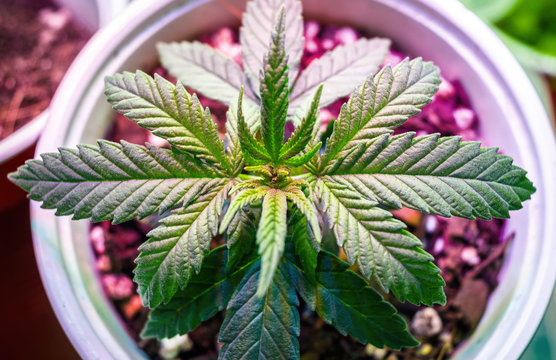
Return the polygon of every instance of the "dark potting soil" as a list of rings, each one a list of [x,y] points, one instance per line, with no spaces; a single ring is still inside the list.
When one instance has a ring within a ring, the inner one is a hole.
[[[0,0],[0,140],[5,138],[34,118],[47,108],[54,93],[64,74],[74,58],[90,36],[88,32],[74,23],[71,18],[71,14],[67,9],[61,8],[46,0]]]
[[[467,220],[456,218],[448,219],[407,209],[394,211],[395,216],[406,223],[409,230],[422,240],[425,249],[435,256],[435,262],[440,268],[446,284],[447,305],[443,306],[426,307],[397,302],[393,295],[383,294],[399,311],[406,320],[411,331],[422,343],[419,347],[398,351],[376,348],[371,345],[363,345],[351,338],[339,334],[335,328],[327,324],[302,303],[300,307],[301,328],[300,343],[301,358],[306,360],[343,359],[447,359],[455,348],[472,333],[482,316],[489,296],[496,287],[498,276],[509,239],[502,237],[504,221]],[[156,219],[151,217],[141,221],[134,221],[114,226],[108,222],[92,225],[90,235],[93,248],[97,258],[97,266],[106,294],[126,324],[129,334],[137,340],[139,346],[153,359],[167,357],[171,346],[157,341],[140,339],[139,334],[147,318],[149,309],[143,308],[132,279],[139,245],[147,240],[146,233],[156,225]],[[470,105],[464,90],[457,82],[443,79],[434,101],[423,109],[422,113],[402,125],[396,132],[414,131],[421,135],[438,132],[444,135],[461,135],[464,140],[480,140],[478,133],[479,120]],[[310,20],[305,26],[306,45],[301,67],[306,67],[312,60],[338,45],[355,41],[361,35],[350,28],[324,27]],[[219,347],[217,336],[224,314],[219,314],[179,340],[179,359],[216,359]],[[166,143],[122,116],[118,115],[109,136],[113,140],[123,139],[136,143],[150,142],[162,146]],[[239,61],[240,55],[237,34],[232,30],[225,28],[201,39]],[[214,101],[201,97],[204,106],[209,106],[220,130],[224,128],[226,107]],[[344,99],[322,110],[320,116],[324,132],[331,119],[336,118]],[[393,65],[401,61],[404,55],[391,51],[385,62]],[[163,68],[153,71],[168,77]]]

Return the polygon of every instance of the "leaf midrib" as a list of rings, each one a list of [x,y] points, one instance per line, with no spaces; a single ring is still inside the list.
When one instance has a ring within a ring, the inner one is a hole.
[[[333,177],[337,176],[349,179],[349,177],[353,176],[357,177],[362,176],[369,176],[374,177],[377,175],[383,176],[404,177],[429,178],[439,179],[443,181],[447,179],[453,180],[472,181],[490,185],[493,184],[511,187],[512,188],[520,186],[506,184],[501,182],[497,182],[497,180],[483,180],[471,177],[467,177],[444,175],[422,174],[399,174],[385,173],[376,172],[372,173],[342,174],[334,174],[326,175]]]
[[[344,67],[340,67],[338,71],[331,74],[325,79],[317,82],[307,83],[306,89],[302,91],[294,96],[290,97],[290,101],[293,103],[297,100],[301,98],[305,94],[315,87],[329,79],[337,76],[343,72],[348,71],[348,67],[352,67],[356,62],[368,60],[366,58],[356,57],[351,62],[347,63]],[[297,78],[291,88],[291,94],[295,93],[296,86],[305,73],[304,70]],[[319,66],[322,61],[322,57],[317,59]],[[329,52],[325,53],[325,55],[332,53],[337,48]],[[342,48],[337,50],[343,50],[346,46],[341,44]]]
[[[201,56],[200,60],[196,57],[192,60],[182,57],[178,51],[173,51],[174,56],[185,63],[191,64],[196,66],[202,69],[210,75],[216,77],[221,80],[235,90],[239,90],[232,83],[232,82],[228,77],[222,76],[218,73],[212,71],[212,69],[205,65],[206,63],[205,59]],[[233,60],[215,48],[209,47],[209,49],[214,50],[217,54],[219,56],[226,62],[233,61]],[[212,61],[213,68],[216,68],[214,56],[209,60]],[[192,49],[194,44],[203,45],[202,43],[196,42],[192,42]],[[224,66],[225,72],[228,73],[226,65]],[[239,76],[243,75],[243,71],[240,70]],[[200,47],[200,52],[203,52],[204,48]],[[237,65],[237,63],[233,62],[233,64]],[[241,70],[241,69],[238,64],[238,67]],[[199,62],[192,61],[194,60]]]
[[[363,123],[358,129],[357,131],[353,133],[347,141],[331,156],[326,159],[328,164],[331,160],[335,159],[337,155],[341,152],[348,143],[352,141],[361,130],[378,116],[380,116],[380,112],[394,101],[400,96],[407,92],[411,89],[418,84],[422,82],[425,77],[430,75],[432,73],[422,74],[418,81],[417,81],[410,86],[404,88],[404,90],[395,95],[396,96],[391,97],[392,86],[395,80],[393,71],[392,73],[391,79],[388,85],[388,99],[382,104],[378,104],[374,109],[368,109],[373,112],[368,115],[368,120]],[[381,76],[376,82],[374,78],[369,80],[372,81],[372,88],[368,90],[370,90],[375,93],[376,98],[377,84],[381,79],[384,72],[377,74]],[[349,111],[349,121],[352,122],[351,115],[351,111]],[[365,110],[363,107],[357,110]],[[406,82],[409,81],[409,76]],[[365,98],[363,95],[363,101]]]
[[[111,179],[98,179],[70,180],[50,179],[46,180],[38,179],[25,179],[31,181],[38,183],[62,183],[69,184],[92,183],[113,183],[115,182],[120,183],[128,181],[149,181],[180,180],[199,179],[197,180],[206,179],[232,179],[227,177],[209,176],[196,177],[190,176],[192,177],[171,177],[165,178],[159,177],[137,178]]]

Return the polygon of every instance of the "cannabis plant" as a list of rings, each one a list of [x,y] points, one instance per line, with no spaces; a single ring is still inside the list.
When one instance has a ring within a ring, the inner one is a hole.
[[[159,76],[152,77],[140,71],[106,77],[106,93],[115,110],[169,142],[171,149],[105,141],[42,155],[42,160],[30,160],[9,177],[48,209],[56,209],[56,214],[118,223],[159,213],[160,225],[148,234],[149,238],[141,247],[134,278],[144,305],[152,309],[142,337],[164,338],[186,333],[223,309],[227,312],[219,334],[221,359],[298,359],[299,307],[300,298],[328,323],[361,342],[397,349],[418,344],[393,306],[383,300],[379,292],[391,293],[400,301],[429,305],[445,303],[442,276],[420,243],[388,210],[406,207],[438,215],[475,219],[505,218],[535,191],[524,170],[512,165],[512,159],[476,142],[461,142],[460,137],[416,136],[413,132],[392,136],[393,130],[431,101],[439,83],[439,71],[431,62],[405,60],[395,67],[385,66],[375,75],[389,49],[388,39],[363,39],[330,52],[298,74],[303,47],[301,8],[299,1],[287,0],[283,8],[278,0],[256,0],[248,4],[240,34],[243,68],[208,46],[196,42],[159,45],[162,62],[179,81],[175,85]],[[186,86],[229,105],[224,142],[220,139],[209,110],[202,107],[197,96],[186,91]],[[321,139],[318,109],[354,91],[349,100],[343,105],[329,137]],[[294,123],[294,132],[286,140],[285,123]]]

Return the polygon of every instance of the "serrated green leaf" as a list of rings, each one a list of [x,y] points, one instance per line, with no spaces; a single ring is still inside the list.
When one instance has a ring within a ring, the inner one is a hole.
[[[391,133],[394,128],[402,124],[409,118],[419,113],[420,109],[431,101],[433,95],[437,90],[437,86],[440,82],[439,71],[432,63],[423,61],[419,57],[410,62],[406,59],[393,69],[388,66],[384,67],[373,79],[369,78],[364,84],[353,93],[349,101],[342,108],[338,118],[334,123],[333,131],[321,160],[321,169],[325,166],[334,166],[333,161],[344,161],[355,153],[366,153],[366,147],[378,136]],[[328,170],[326,174],[332,174]]]
[[[282,148],[280,156],[281,160],[286,160],[295,156],[304,151],[314,138],[314,129],[317,122],[319,111],[319,103],[323,87],[321,85],[317,90],[317,91],[306,114],[295,129],[291,136]]]
[[[322,147],[321,136],[321,123],[317,117],[317,121],[313,125],[311,136],[311,139],[307,145],[306,149],[310,149],[309,151],[305,151],[304,154],[299,157],[301,159],[294,159],[294,162],[302,162],[302,163],[310,173],[318,173],[319,159],[316,155]],[[296,129],[300,126],[304,119],[306,114],[309,113],[312,103],[311,98],[306,98],[299,107],[296,108],[293,115],[289,119]],[[314,154],[309,154],[314,151]]]
[[[288,107],[289,103],[288,98],[289,91],[288,86],[287,58],[285,50],[285,26],[286,14],[283,6],[278,15],[274,30],[271,36],[269,49],[264,58],[261,76],[260,92],[261,98],[261,130],[262,140],[269,155],[272,161],[279,162],[280,153],[284,140],[284,133]]]
[[[380,38],[368,39],[362,38],[353,43],[343,46],[339,46],[310,63],[293,85],[290,100],[292,110],[301,105],[304,99],[313,95],[321,84],[325,84],[320,105],[326,107],[338,99],[348,95],[368,77],[376,73],[388,53],[390,44],[389,40]]]
[[[139,70],[135,73],[126,72],[105,78],[106,87],[105,94],[115,110],[119,112],[142,127],[151,131],[155,135],[167,140],[171,145],[196,157],[212,163],[216,166],[222,166],[225,170],[228,165],[224,149],[224,145],[218,136],[218,131],[208,109],[203,109],[196,95],[190,95],[179,81],[175,87],[171,82],[156,74],[154,78]]]
[[[339,246],[343,247],[348,259],[351,264],[357,263],[362,274],[369,279],[371,275],[386,292],[391,290],[400,301],[408,301],[415,304],[422,303],[428,305],[435,303],[445,304],[446,299],[442,289],[445,284],[440,274],[440,270],[431,262],[433,257],[420,248],[421,244],[420,240],[405,230],[405,224],[393,218],[389,212],[376,206],[376,202],[370,201],[346,184],[339,184],[346,187],[338,187],[331,178],[325,178],[317,181],[316,188],[316,196],[323,202],[324,212],[328,217]]]
[[[227,112],[226,131],[227,152],[230,157],[230,165],[234,172],[232,176],[237,176],[242,171],[245,164],[241,147],[239,132],[238,107],[241,102],[242,109],[241,113],[245,122],[246,126],[245,128],[248,129],[248,134],[254,134],[260,129],[260,114],[258,108],[246,104],[241,101],[238,93],[238,99],[231,104]]]
[[[289,263],[288,270],[290,277],[304,300],[328,323],[334,326],[344,335],[348,334],[363,344],[370,343],[375,346],[381,348],[386,346],[392,349],[417,346],[419,342],[408,332],[405,322],[397,313],[395,308],[388,303],[383,301],[379,294],[361,277],[348,269],[349,265],[332,254],[322,250],[318,257],[318,265],[316,271],[316,278],[312,280],[293,264]]]
[[[260,188],[245,189],[238,193],[232,200],[230,205],[227,210],[225,215],[221,222],[220,227],[220,233],[223,233],[228,227],[238,211],[246,206],[255,202],[261,199],[265,196],[269,189],[268,187],[258,187]]]
[[[274,175],[273,167],[269,165],[259,165],[257,166],[249,166],[245,167],[245,171],[251,172],[265,179],[269,179],[273,177]]]
[[[271,36],[280,9],[283,5],[286,9],[285,16],[285,29],[286,29],[284,46],[288,56],[288,70],[290,79],[295,79],[297,75],[302,54],[304,49],[303,22],[301,14],[301,3],[296,0],[257,0],[248,2],[246,11],[243,15],[242,26],[240,29],[240,40],[242,52],[242,62],[248,77],[250,85],[254,92],[259,89],[260,85],[259,74],[264,68],[263,63],[263,59],[268,49],[268,42]]]
[[[229,105],[236,99],[241,88],[247,81],[245,74],[239,65],[233,60],[209,45],[195,41],[189,42],[158,43],[157,48],[161,64],[173,76],[186,86],[195,90],[207,97]],[[254,107],[257,103],[254,96],[249,89],[246,93],[248,103]]]
[[[112,104],[114,109],[139,125],[151,131],[155,135],[165,139],[173,146],[198,158],[211,163],[215,166],[220,166],[227,170],[228,166],[223,143],[218,136],[217,128],[211,117],[209,110],[202,107],[196,95],[190,95],[179,81],[176,86],[163,78],[155,74],[154,78],[143,72],[132,73],[126,72],[105,78],[107,99]]]
[[[209,319],[218,312],[225,309],[236,287],[247,271],[257,259],[254,259],[231,273],[226,272],[228,253],[225,246],[221,246],[208,253],[203,262],[201,270],[198,274],[193,275],[186,288],[177,292],[171,300],[166,304],[161,305],[150,311],[148,319],[141,333],[141,338],[171,338],[178,335],[182,335],[194,329],[202,322]]]
[[[188,157],[149,145],[145,147],[128,143],[123,140],[121,144],[100,140],[99,146],[81,145],[76,149],[60,148],[58,153],[47,153],[42,155],[43,160],[30,160],[16,172],[9,175],[9,179],[28,192],[30,200],[43,201],[42,207],[46,209],[57,209],[56,215],[73,215],[74,220],[89,218],[93,221],[113,220],[114,223],[120,223],[137,217],[142,218],[155,213],[161,213],[180,205],[199,190],[223,175],[206,166],[199,166]]]
[[[312,146],[308,151],[303,154],[299,156],[293,157],[282,162],[286,165],[293,166],[291,167],[296,167],[304,165],[311,161],[321,148],[322,144],[323,143],[319,142],[318,143]]]
[[[257,231],[257,242],[259,254],[261,255],[261,271],[260,280],[257,292],[258,296],[263,296],[271,284],[276,271],[280,263],[284,250],[287,225],[287,201],[285,193],[279,190],[270,188],[266,193],[263,199],[261,219]]]
[[[243,108],[242,103],[243,95],[243,91],[241,91],[238,101],[237,117],[238,123],[238,127],[239,141],[244,159],[247,164],[252,165],[266,164],[271,159],[270,155],[265,147],[253,134],[251,130],[252,126],[248,123],[243,114]]]
[[[218,222],[221,211],[231,185],[228,179],[224,180],[220,179],[210,187],[200,190],[197,198],[182,209],[174,210],[173,214],[161,220],[161,225],[148,233],[149,239],[138,248],[141,252],[136,260],[137,266],[134,270],[134,280],[138,285],[138,290],[144,305],[153,309],[162,303],[168,303],[179,289],[183,289],[188,283],[194,272],[199,272],[205,255],[209,250],[211,241],[218,231]]]
[[[289,282],[287,275],[279,268],[274,279],[262,297],[258,295],[258,285],[262,276],[260,262],[256,262],[242,280],[228,305],[228,312],[220,330],[219,339],[223,344],[219,354],[219,359],[269,360],[282,359],[299,359],[299,346],[298,342],[299,328],[298,300],[293,287]]]
[[[320,226],[318,220],[317,214],[317,210],[314,205],[305,195],[301,189],[297,186],[288,186],[283,189],[287,199],[291,201],[300,212],[305,216],[310,225],[317,243],[321,243],[321,237]]]
[[[260,216],[260,209],[249,209],[243,208],[236,213],[226,231],[226,244],[228,247],[228,254],[227,271],[232,271],[242,263],[254,253],[257,253],[256,246],[256,225]]]
[[[287,251],[286,257],[294,255],[295,259],[294,263],[299,264],[305,275],[314,280],[317,263],[317,256],[320,249],[320,245],[316,240],[311,230],[308,222],[306,216],[294,207],[289,209],[287,237],[286,243]]]
[[[488,219],[494,217],[509,218],[509,210],[516,210],[522,207],[521,202],[527,200],[535,190],[532,184],[526,177],[526,171],[512,164],[511,157],[497,154],[497,148],[481,148],[479,142],[460,142],[461,137],[441,137],[437,134],[415,137],[413,132],[389,137],[385,135],[379,137],[368,146],[365,153],[345,159],[343,163],[335,168],[333,179],[341,178],[348,182],[361,193],[390,208],[409,207],[423,212],[447,216],[456,216],[471,219],[477,218]]]

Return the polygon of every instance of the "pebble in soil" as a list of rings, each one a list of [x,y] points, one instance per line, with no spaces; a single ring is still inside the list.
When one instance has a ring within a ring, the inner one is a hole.
[[[400,352],[363,345],[349,337],[341,336],[335,328],[327,324],[303,304],[300,306],[301,320],[300,351],[303,360],[348,359],[442,359],[448,357],[453,350],[470,335],[483,314],[489,294],[497,287],[497,278],[509,239],[502,238],[504,222],[500,220],[487,221],[452,218],[448,219],[424,214],[408,209],[394,211],[395,216],[406,223],[410,231],[423,240],[425,249],[433,254],[447,284],[446,288],[447,302],[445,306],[421,307],[399,302],[387,293],[383,295],[395,305],[421,343],[419,347]],[[97,259],[97,265],[106,293],[124,320],[129,332],[152,359],[165,358],[178,352],[181,359],[216,359],[218,350],[217,335],[223,316],[220,314],[189,333],[187,339],[181,338],[182,343],[169,348],[153,340],[140,340],[139,335],[149,311],[142,307],[134,285],[130,281],[138,246],[147,239],[145,235],[152,226],[152,218],[145,221],[134,221],[119,225],[111,225],[107,222],[91,226],[91,240]],[[479,140],[478,130],[479,122],[462,87],[458,82],[443,79],[435,98],[418,116],[411,118],[395,132],[415,131],[420,135],[438,132],[444,135],[461,135],[464,140]],[[356,41],[362,35],[349,27],[322,26],[313,20],[305,23],[306,42],[301,67],[306,67],[310,62],[336,46]],[[150,142],[162,146],[168,145],[121,115],[116,115],[116,121],[108,137],[114,140],[124,139],[136,143]],[[235,30],[224,28],[212,34],[203,36],[200,40],[213,46],[240,62],[240,51]],[[219,129],[224,129],[226,106],[200,96],[203,106],[209,106]],[[343,99],[321,110],[320,117],[323,133],[327,129],[329,122],[338,115],[341,105],[347,99]],[[393,65],[399,63],[405,56],[393,50],[384,62]],[[168,78],[164,69],[158,68],[153,71]]]
[[[47,0],[7,0],[0,2],[0,68],[0,140],[5,138],[37,116],[48,107],[52,96],[70,64],[91,34],[73,22],[71,12],[64,8],[60,8]]]

